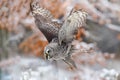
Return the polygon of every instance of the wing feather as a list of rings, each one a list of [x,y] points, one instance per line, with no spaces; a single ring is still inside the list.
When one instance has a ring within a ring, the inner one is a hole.
[[[38,2],[32,2],[30,5],[31,11],[35,19],[35,23],[39,30],[43,33],[46,38],[47,38],[48,42],[51,42],[53,38],[57,37],[58,35],[58,31],[61,25],[60,23],[54,22],[52,21],[53,17],[51,13],[50,14],[50,10],[49,12],[48,10],[43,8],[38,5]]]
[[[59,31],[58,36],[59,43],[61,46],[62,42],[68,43],[74,40],[74,36],[75,34],[74,33],[81,27],[85,25],[87,16],[87,13],[79,10],[77,11],[75,11],[71,13],[70,14],[65,20],[62,26]],[[63,33],[62,32],[64,32],[64,36]]]

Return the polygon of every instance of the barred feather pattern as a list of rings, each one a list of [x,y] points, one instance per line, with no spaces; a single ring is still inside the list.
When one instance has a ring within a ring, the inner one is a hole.
[[[37,2],[33,2],[33,4],[32,2],[30,6],[32,11],[32,13],[34,17],[37,13],[38,14],[46,18],[47,19],[51,19],[49,20],[53,19],[53,17],[51,13],[51,12],[44,8],[40,7],[38,3]]]
[[[48,10],[43,8],[39,6],[38,2],[32,2],[30,5],[31,11],[35,19],[35,22],[40,31],[43,33],[46,38],[47,38],[48,42],[51,42],[52,39],[58,36],[58,33],[59,27],[62,25],[60,24],[56,22],[56,23],[52,21],[53,19],[53,17],[51,13],[50,14],[50,10],[49,12]]]
[[[72,27],[77,28],[85,25],[87,16],[87,13],[82,11],[77,11],[73,12],[70,16],[69,15],[66,21],[70,21],[70,24],[68,24]]]
[[[85,25],[87,16],[87,13],[82,11],[75,11],[71,13],[67,18],[66,20],[65,18],[65,20],[62,27],[60,29],[58,35],[59,43],[61,46],[62,42],[68,43],[70,42],[74,39],[74,35],[78,32],[76,31],[81,27]]]

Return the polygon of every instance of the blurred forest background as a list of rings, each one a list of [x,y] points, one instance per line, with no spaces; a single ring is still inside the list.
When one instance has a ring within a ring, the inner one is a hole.
[[[68,15],[72,8],[78,9],[82,9],[82,10],[87,12],[88,14],[87,22],[85,27],[83,31],[80,29],[77,35],[77,39],[74,43],[76,47],[78,50],[74,56],[73,54],[73,59],[76,63],[78,66],[85,65],[89,66],[88,65],[92,66],[93,71],[100,68],[101,69],[100,65],[103,68],[111,68],[116,70],[120,73],[120,61],[119,57],[120,53],[120,0],[39,0],[39,5],[49,10],[57,21],[62,22]],[[43,52],[44,48],[48,43],[46,39],[42,33],[39,30],[35,24],[34,19],[34,18],[31,13],[30,8],[30,4],[31,0],[0,0],[0,77],[2,80],[2,74],[4,70],[2,70],[2,68],[11,65],[13,66],[18,61],[20,61],[20,63],[24,63],[24,59],[19,57],[23,56],[39,58],[43,59]],[[91,79],[80,77],[81,75],[84,76],[80,70],[79,76],[79,78],[77,73],[73,79],[67,79],[70,80],[96,80],[96,78]],[[85,68],[83,72],[87,71],[87,75],[91,74],[91,70],[91,66],[90,69],[86,68]],[[86,37],[81,39],[81,34],[84,33]],[[97,79],[100,80],[108,80],[106,79]],[[3,79],[4,80],[10,80],[8,79]],[[38,64],[38,62],[36,63],[34,64]],[[112,79],[110,80],[114,80],[116,79]]]

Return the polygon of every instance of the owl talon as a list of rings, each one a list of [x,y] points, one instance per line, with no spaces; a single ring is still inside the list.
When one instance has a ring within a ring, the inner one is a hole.
[[[71,69],[74,68],[78,69],[77,68],[77,67],[73,60],[69,58],[68,58],[64,60],[63,60]]]

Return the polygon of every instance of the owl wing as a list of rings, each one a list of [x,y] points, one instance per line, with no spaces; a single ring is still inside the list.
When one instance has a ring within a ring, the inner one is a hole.
[[[35,19],[35,23],[39,30],[43,33],[46,38],[47,38],[48,42],[51,42],[53,38],[57,37],[58,35],[59,28],[61,27],[62,23],[58,23],[54,21],[52,21],[53,17],[51,13],[46,9],[44,9],[38,5],[38,2],[31,2],[30,7],[32,14],[33,15]]]
[[[85,26],[86,23],[87,13],[80,10],[76,11],[72,11],[70,14],[65,20],[62,26],[59,31],[58,36],[59,44],[62,44],[63,42],[68,43],[74,40],[75,36],[76,35],[79,28]]]

